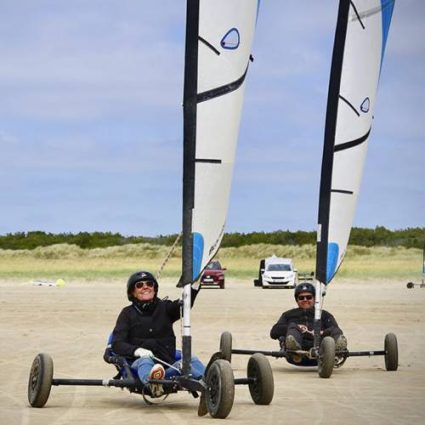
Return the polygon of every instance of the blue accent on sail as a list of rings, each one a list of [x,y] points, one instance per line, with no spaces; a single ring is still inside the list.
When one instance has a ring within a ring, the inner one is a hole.
[[[204,239],[202,235],[200,233],[194,232],[193,235],[193,281],[194,281],[198,278],[201,271],[202,260],[204,249]]]
[[[327,266],[326,273],[326,284],[328,284],[331,280],[335,274],[337,270],[337,264],[339,253],[339,247],[337,243],[332,242],[328,244]]]
[[[381,67],[382,65],[383,58],[384,56],[385,48],[389,31],[392,15],[394,7],[394,0],[381,0],[382,16],[382,29],[383,33],[382,38],[383,38],[382,42],[381,57]]]
[[[261,4],[261,0],[258,0],[257,5],[257,9],[256,20],[256,24],[258,20],[258,19],[260,4]]]
[[[236,28],[232,28],[225,34],[220,43],[221,46],[225,49],[233,50],[238,48],[240,44],[240,36],[239,32]]]

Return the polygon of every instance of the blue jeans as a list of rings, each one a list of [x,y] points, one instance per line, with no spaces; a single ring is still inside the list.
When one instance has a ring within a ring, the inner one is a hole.
[[[151,369],[156,363],[152,358],[148,357],[143,357],[135,360],[131,365],[131,369],[136,370],[139,378],[142,383],[146,384],[148,381]],[[194,379],[199,379],[203,377],[205,371],[205,367],[200,360],[196,357],[192,355],[191,362],[191,374]],[[168,379],[174,376],[180,375],[180,372],[170,367],[165,367],[165,379]],[[174,362],[172,366],[180,370],[181,368],[181,360],[177,360],[179,361]]]

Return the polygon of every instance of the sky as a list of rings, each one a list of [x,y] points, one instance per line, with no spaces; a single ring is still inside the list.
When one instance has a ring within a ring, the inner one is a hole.
[[[0,197],[1,209],[0,234],[40,230],[54,233],[87,231],[118,232],[124,235],[156,236],[181,232],[184,38],[186,5],[184,0],[0,0]],[[316,230],[320,176],[328,85],[338,0],[262,0],[253,47],[254,60],[248,74],[226,232],[241,232],[287,230]],[[378,225],[393,229],[425,226],[425,27],[423,23],[425,4],[424,0],[396,0],[379,86],[373,126],[354,226],[373,228]]]

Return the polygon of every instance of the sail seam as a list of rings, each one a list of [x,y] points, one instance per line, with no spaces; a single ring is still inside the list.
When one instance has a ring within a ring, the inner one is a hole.
[[[356,109],[347,99],[340,95],[339,94],[339,98],[345,102],[356,114],[358,116],[360,116],[360,114]]]
[[[200,103],[212,99],[216,97],[222,96],[238,89],[243,83],[246,77],[248,69],[248,65],[243,75],[238,79],[230,83],[204,92],[197,95],[197,102]]]
[[[355,192],[346,190],[338,189],[331,189],[331,192],[336,193],[347,194],[351,195]]]
[[[222,162],[222,160],[218,159],[213,159],[199,158],[195,158],[195,162],[202,163],[212,163],[221,164]]]
[[[368,139],[371,129],[372,128],[370,128],[367,133],[363,136],[357,139],[337,145],[334,148],[334,152],[336,152],[352,148],[363,143]]]
[[[220,51],[218,51],[215,47],[202,37],[200,36],[198,36],[198,39],[208,47],[215,53],[218,55],[220,55]]]

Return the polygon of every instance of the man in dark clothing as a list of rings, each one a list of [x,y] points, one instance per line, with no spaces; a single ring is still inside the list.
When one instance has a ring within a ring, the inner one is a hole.
[[[313,329],[314,323],[314,319],[315,287],[309,283],[301,283],[295,289],[294,297],[299,307],[287,311],[283,313],[278,321],[271,329],[270,333],[271,339],[278,339],[285,348],[289,350],[308,350],[313,347],[314,339],[314,333]],[[330,336],[334,338],[336,342],[336,350],[339,351],[347,348],[347,341],[342,331],[339,327],[333,315],[322,309],[321,316],[321,336]]]
[[[179,362],[176,358],[176,339],[173,328],[173,323],[180,319],[180,313],[181,303],[179,299],[174,301],[158,299],[158,283],[153,275],[148,272],[141,271],[131,275],[127,283],[127,295],[132,304],[124,308],[119,315],[112,336],[112,349],[116,354],[126,357],[132,362],[131,368],[136,370],[142,383],[147,384],[149,379],[162,379],[175,375],[180,368]],[[191,374],[196,379],[200,379],[203,375],[205,368],[196,356],[191,358]],[[151,392],[158,394],[163,390],[160,386],[151,385]],[[192,307],[199,290],[192,289],[191,294]],[[169,368],[164,368],[163,364]]]

